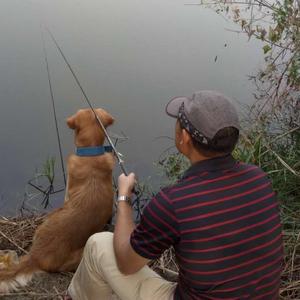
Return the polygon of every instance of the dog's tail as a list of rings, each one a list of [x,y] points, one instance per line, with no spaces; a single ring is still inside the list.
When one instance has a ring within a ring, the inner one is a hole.
[[[14,290],[16,290],[20,287],[25,286],[31,279],[34,273],[40,269],[38,267],[31,258],[30,255],[26,255],[21,258],[20,263],[11,266],[7,269],[0,270],[0,296],[4,293],[8,293]]]

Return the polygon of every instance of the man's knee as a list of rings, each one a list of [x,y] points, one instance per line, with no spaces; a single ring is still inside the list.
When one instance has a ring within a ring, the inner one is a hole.
[[[97,257],[101,257],[107,253],[111,253],[113,250],[113,233],[109,232],[100,232],[102,233],[97,233],[92,235],[88,240],[85,246],[85,255],[89,255],[93,256],[97,255]]]

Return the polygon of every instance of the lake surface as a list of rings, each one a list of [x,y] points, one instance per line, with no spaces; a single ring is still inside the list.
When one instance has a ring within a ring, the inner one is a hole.
[[[158,137],[173,135],[175,121],[165,115],[164,107],[173,96],[188,95],[199,89],[212,89],[220,91],[234,99],[238,105],[251,103],[253,87],[246,76],[255,73],[263,60],[261,50],[262,45],[256,41],[249,41],[245,35],[231,32],[239,28],[211,10],[198,6],[188,6],[186,1],[172,0],[121,0],[58,0],[29,1],[23,0],[1,0],[0,21],[0,95],[1,99],[0,120],[1,153],[0,170],[0,215],[12,215],[17,213],[23,198],[27,182],[41,168],[48,156],[57,157],[57,186],[61,187],[63,183],[59,162],[59,154],[45,62],[41,32],[44,32],[60,133],[64,158],[74,151],[72,132],[66,126],[65,119],[79,108],[87,107],[80,92],[53,43],[43,29],[46,25],[55,36],[78,76],[83,86],[95,107],[103,107],[115,117],[116,121],[110,132],[119,134],[123,132],[130,138],[119,144],[119,149],[124,155],[127,169],[136,173],[142,181],[151,176],[150,181],[156,186],[160,179],[154,164],[163,150],[172,145],[172,140]],[[55,200],[54,207],[63,202],[63,192]]]

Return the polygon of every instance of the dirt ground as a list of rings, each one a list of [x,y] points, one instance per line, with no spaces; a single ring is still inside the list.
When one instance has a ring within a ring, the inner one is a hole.
[[[59,273],[49,274],[45,273],[36,275],[29,285],[28,285],[23,289],[21,289],[16,292],[9,294],[5,295],[1,295],[0,298],[4,300],[25,300],[56,299],[63,299],[63,297],[72,277],[72,273],[64,273],[66,274]]]

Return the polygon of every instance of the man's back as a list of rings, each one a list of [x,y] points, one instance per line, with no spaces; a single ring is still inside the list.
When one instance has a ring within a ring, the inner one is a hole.
[[[150,203],[146,208],[141,223],[132,236],[131,243],[135,250],[142,255],[149,258],[156,258],[164,249],[173,244],[180,269],[180,276],[174,299],[277,299],[282,263],[282,243],[278,204],[266,174],[257,167],[236,162],[230,155],[221,157],[203,161],[192,166],[186,173],[183,179],[173,186],[162,190]]]

